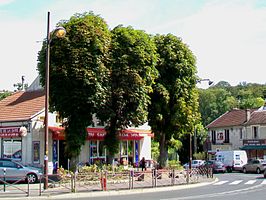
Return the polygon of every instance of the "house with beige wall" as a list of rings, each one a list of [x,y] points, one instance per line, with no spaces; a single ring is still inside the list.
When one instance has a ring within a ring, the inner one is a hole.
[[[265,105],[258,109],[233,109],[230,111],[228,111],[207,125],[208,133],[208,141],[210,144],[208,145],[209,149],[207,150],[211,153],[214,153],[220,150],[239,150],[241,149],[246,151],[249,158],[257,158],[266,159],[266,105]]]

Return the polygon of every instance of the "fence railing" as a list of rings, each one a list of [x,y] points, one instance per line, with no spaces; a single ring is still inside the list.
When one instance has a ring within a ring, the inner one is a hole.
[[[20,184],[24,181],[27,180],[25,176],[14,182],[7,181],[9,177],[0,177],[0,197],[8,191],[9,195],[13,193],[17,195],[35,196],[39,196],[47,194],[51,195],[54,192],[68,193],[75,192],[86,192],[118,190],[128,190],[140,188],[153,188],[166,186],[170,186],[200,182],[213,177],[212,170],[211,168],[202,167],[189,170],[175,170],[171,169],[167,170],[161,169],[160,170],[154,169],[149,169],[144,171],[133,169],[120,172],[100,171],[102,172],[83,172],[71,174],[51,175],[48,176],[48,189],[43,189],[43,183],[44,177],[40,178],[38,183],[32,184],[25,182],[28,184]]]
[[[194,168],[190,170],[168,170],[160,169],[162,170],[153,169],[145,171],[135,170],[128,170],[120,172],[111,172],[107,171],[95,172],[85,172],[77,173],[63,177],[59,180],[61,181],[53,182],[54,187],[61,187],[69,190],[69,192],[82,192],[86,191],[89,192],[98,191],[117,190],[121,190],[141,188],[153,188],[165,186],[171,186],[183,184],[195,183],[200,182],[213,177],[212,169],[205,167],[198,168]]]

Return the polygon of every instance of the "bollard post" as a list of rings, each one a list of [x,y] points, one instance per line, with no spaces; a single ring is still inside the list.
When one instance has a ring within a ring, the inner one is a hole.
[[[129,189],[132,189],[133,187],[133,179],[134,175],[133,170],[130,170],[129,173]]]
[[[157,169],[154,170],[155,174],[154,172],[155,179],[154,177],[155,182],[154,180],[154,186],[157,187]]]
[[[173,168],[172,173],[172,185],[176,184],[175,183],[175,170]]]
[[[27,188],[28,191],[27,192],[27,197],[29,197],[30,193],[30,187],[29,189],[30,185],[29,187],[29,181],[27,176],[27,185],[28,183]]]
[[[152,172],[152,187],[154,187],[154,181],[155,175],[154,177],[155,169],[153,167]]]
[[[104,191],[107,191],[107,171],[105,171],[104,182]]]
[[[40,176],[39,183],[39,196],[41,196],[42,190],[41,192],[42,184],[41,186],[43,176]]]
[[[187,169],[187,178],[186,176],[187,180],[186,181],[188,185],[189,183],[189,169]]]
[[[131,187],[133,190],[134,186],[134,170],[132,170],[132,175],[131,173],[132,176],[131,178],[132,182]]]
[[[71,192],[74,192],[74,176],[72,175],[70,176],[71,182]]]
[[[6,192],[6,168],[3,169],[4,179],[4,190],[2,191]]]

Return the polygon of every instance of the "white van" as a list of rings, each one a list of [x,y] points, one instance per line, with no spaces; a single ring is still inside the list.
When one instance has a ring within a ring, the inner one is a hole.
[[[226,151],[217,151],[216,154],[216,160],[221,161],[225,166],[228,172],[230,172],[234,170],[239,171],[241,171],[243,166],[244,165],[246,164],[248,159],[247,156],[246,151],[242,150],[231,150]]]

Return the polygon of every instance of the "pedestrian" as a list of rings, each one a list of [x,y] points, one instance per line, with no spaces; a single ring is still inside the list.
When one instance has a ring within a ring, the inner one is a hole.
[[[143,157],[140,162],[140,166],[143,172],[144,168],[146,172],[146,162],[145,157]]]

